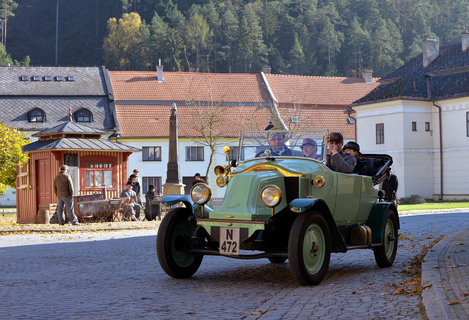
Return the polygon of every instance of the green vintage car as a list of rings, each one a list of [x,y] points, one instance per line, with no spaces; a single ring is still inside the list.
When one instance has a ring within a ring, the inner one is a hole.
[[[213,210],[206,205],[212,195],[208,185],[201,183],[193,186],[189,195],[171,195],[162,199],[163,205],[175,207],[166,214],[159,228],[156,242],[157,254],[160,265],[167,274],[176,278],[184,278],[192,276],[200,266],[204,255],[217,255],[240,259],[268,258],[272,263],[283,263],[288,259],[291,271],[299,283],[304,285],[317,284],[323,279],[328,269],[331,252],[344,252],[354,249],[373,249],[377,266],[388,267],[393,264],[397,252],[399,221],[397,206],[393,203],[383,201],[378,186],[388,175],[393,159],[387,155],[362,155],[361,163],[369,167],[369,175],[348,174],[331,171],[325,164],[327,149],[326,131],[248,131],[241,135],[237,161],[215,167],[218,187],[226,188],[224,199],[219,207]],[[306,141],[316,152],[307,158],[302,153]],[[282,150],[275,149],[274,143],[284,143]],[[224,147],[227,158],[231,151],[229,147]]]

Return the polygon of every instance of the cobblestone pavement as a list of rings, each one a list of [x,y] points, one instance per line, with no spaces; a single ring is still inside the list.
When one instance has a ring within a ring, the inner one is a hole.
[[[422,285],[430,287],[424,291],[422,296],[428,318],[432,320],[449,319],[469,319],[469,254],[468,250],[469,242],[469,228],[463,232],[450,235],[439,243],[429,251],[425,258],[425,261],[422,267]]]
[[[155,250],[155,231],[145,230],[94,233],[5,235],[0,237],[0,318],[9,319],[216,319],[424,319],[419,296],[393,295],[397,284],[410,279],[403,271],[417,254],[421,253],[421,248],[441,236],[446,236],[469,229],[469,212],[409,216],[401,217],[401,233],[406,237],[400,240],[396,261],[391,268],[381,269],[377,267],[371,250],[356,250],[343,254],[332,254],[329,272],[323,282],[317,286],[306,287],[298,286],[290,273],[287,263],[280,265],[270,264],[267,259],[253,260],[241,260],[209,256],[205,257],[199,271],[190,279],[181,280],[168,277],[161,269],[157,261]]]

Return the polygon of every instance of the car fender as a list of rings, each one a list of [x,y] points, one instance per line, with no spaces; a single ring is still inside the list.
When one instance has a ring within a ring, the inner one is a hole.
[[[396,213],[397,219],[397,224],[398,222],[397,228],[399,231],[400,227],[399,217],[397,209],[394,203],[390,202],[377,202],[373,206],[367,221],[367,225],[371,228],[372,232],[372,243],[383,243],[384,223],[389,207]]]
[[[325,201],[321,199],[317,198],[298,198],[291,201],[289,205],[291,211],[297,213],[306,213],[311,210],[316,210],[321,213],[326,220],[328,224],[331,235],[331,252],[346,252],[347,250],[346,245],[333,218],[331,213]]]
[[[189,195],[168,195],[164,197],[161,201],[164,206],[171,206],[177,204],[181,202],[197,216],[200,216],[201,208],[201,206],[194,203]],[[209,212],[213,211],[213,209],[212,209],[206,205],[204,205],[204,212],[208,213]]]

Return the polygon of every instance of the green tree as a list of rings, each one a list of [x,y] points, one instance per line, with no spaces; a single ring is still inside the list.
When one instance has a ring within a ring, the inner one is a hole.
[[[16,169],[16,165],[23,166],[28,159],[27,155],[22,152],[22,147],[29,142],[24,138],[24,134],[17,130],[9,128],[1,123],[0,124],[0,194],[4,193],[8,187],[16,187],[16,178],[17,174]]]
[[[151,54],[150,61],[153,65],[157,65],[160,58],[162,60],[164,65],[170,65],[171,61],[168,48],[168,40],[167,36],[168,32],[168,26],[156,11],[151,21],[150,30],[150,40],[149,45]]]
[[[290,70],[295,74],[302,74],[303,72],[301,71],[304,65],[304,55],[302,47],[298,37],[298,34],[295,33],[294,38],[294,43],[293,47],[290,52],[290,60],[291,58],[290,65]]]
[[[238,71],[245,72],[257,72],[267,60],[266,58],[267,54],[267,48],[264,43],[263,39],[262,30],[259,23],[259,19],[251,6],[247,5],[243,8],[241,24],[239,31],[239,45],[237,54],[238,66]]]
[[[170,13],[168,17],[168,26],[169,26],[167,35],[168,43],[168,50],[169,70],[183,71],[183,64],[188,60],[185,56],[185,52],[186,46],[184,39],[186,29],[185,26],[186,21],[184,15],[175,7]]]
[[[104,43],[103,47],[104,51],[104,60],[106,65],[112,69],[123,70],[135,70],[139,64],[140,60],[145,53],[145,26],[142,22],[138,13],[134,12],[129,14],[125,13],[117,22],[117,18],[110,18],[108,21],[108,36],[104,39]]]
[[[1,38],[1,43],[6,49],[7,35],[7,24],[9,17],[12,17],[16,15],[12,12],[17,8],[18,4],[15,1],[11,0],[1,0],[0,7],[0,23],[2,31]]]
[[[8,54],[4,46],[0,42],[0,66],[2,66],[13,65],[14,63],[10,55],[11,54]]]
[[[221,55],[226,62],[226,72],[232,72],[233,63],[233,52],[236,47],[236,43],[238,31],[238,19],[236,15],[228,8],[223,14],[222,25],[223,34],[222,32],[223,39],[223,43],[222,48],[223,51]]]
[[[208,71],[208,66],[204,57],[208,56],[208,52],[207,49],[210,36],[211,38],[212,33],[207,22],[203,16],[199,13],[195,13],[190,16],[186,26],[186,42],[188,47],[192,52],[192,58],[189,62],[205,71]]]

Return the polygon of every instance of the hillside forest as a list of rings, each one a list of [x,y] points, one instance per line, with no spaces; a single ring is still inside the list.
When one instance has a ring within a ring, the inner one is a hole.
[[[259,72],[265,64],[270,66],[273,73],[336,76],[358,76],[362,68],[373,69],[373,76],[382,77],[421,52],[422,41],[427,38],[439,39],[441,45],[459,42],[461,33],[466,31],[469,16],[469,0],[237,0],[17,0],[17,5],[7,10],[5,4],[12,5],[13,0],[1,0],[0,21],[5,34],[0,45],[0,63],[4,64],[5,55],[24,64],[74,66],[104,65],[111,70],[154,70],[160,60],[166,70],[179,71],[198,70],[202,72]]]

